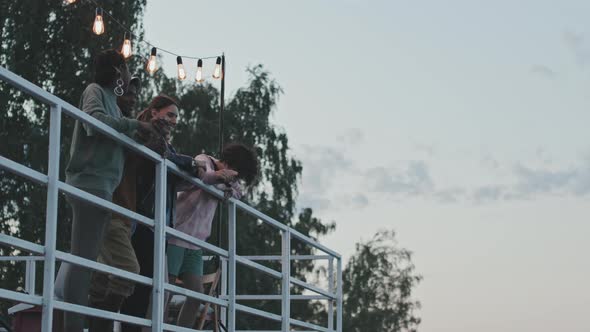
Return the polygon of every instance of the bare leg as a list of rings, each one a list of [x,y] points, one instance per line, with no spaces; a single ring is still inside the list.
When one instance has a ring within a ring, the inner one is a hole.
[[[152,315],[152,308],[153,298],[151,294],[150,297],[149,304],[147,309],[146,316],[147,319],[151,319]],[[166,315],[167,313],[167,304],[169,301],[171,297],[169,292],[164,292],[164,314]],[[166,256],[163,257],[165,257],[164,264],[165,272],[164,270],[165,280],[166,283],[171,283],[168,279],[168,272]],[[142,332],[150,332],[153,330],[150,328],[146,327],[142,327]],[[164,321],[166,321],[166,317],[165,315],[164,317]]]
[[[200,305],[200,300],[195,299],[186,297],[188,298],[183,305],[178,318],[177,325],[184,327],[192,328],[194,326],[196,319],[199,314],[198,310]],[[185,288],[201,293],[203,293],[203,288],[202,277],[195,274],[187,273],[182,273],[181,278],[184,284]]]

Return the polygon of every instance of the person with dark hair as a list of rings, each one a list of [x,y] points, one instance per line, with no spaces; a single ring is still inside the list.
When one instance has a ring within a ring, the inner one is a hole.
[[[122,96],[118,96],[117,100],[117,104],[122,112],[123,116],[130,118],[134,118],[133,110],[134,110],[137,102],[138,96],[140,89],[140,80],[138,76],[133,76],[130,80],[128,87],[125,92]]]
[[[121,180],[124,166],[124,151],[121,145],[97,131],[90,125],[77,120],[73,132],[69,161],[66,168],[66,183],[107,201],[112,201],[113,192]],[[145,134],[154,130],[152,125],[123,117],[117,105],[117,96],[123,95],[128,87],[130,75],[125,59],[120,53],[114,50],[106,50],[95,56],[94,81],[83,91],[79,108],[86,113],[121,133],[130,134],[136,130]],[[71,238],[71,254],[95,261],[102,243],[106,227],[110,219],[110,212],[77,198],[67,196],[68,201],[72,208],[73,216]],[[88,269],[73,264],[65,268],[63,275],[63,296],[65,301],[80,305],[87,305],[91,273]],[[64,314],[64,331],[83,331],[84,319],[81,315],[69,312]]]
[[[233,143],[225,146],[219,160],[203,153],[194,158],[204,167],[199,168],[198,176],[204,183],[214,185],[226,192],[226,198],[232,197],[238,199],[242,197],[242,190],[238,180],[242,180],[249,186],[255,179],[258,173],[258,162],[254,151],[243,144]],[[210,236],[212,223],[218,203],[217,199],[195,185],[189,189],[179,193],[174,228],[194,237],[205,241]],[[187,289],[203,293],[203,283],[201,278],[203,274],[203,267],[202,250],[198,247],[176,238],[169,238],[167,253],[169,279],[172,284],[179,277]],[[193,328],[200,305],[200,301],[192,298],[187,298],[180,311],[177,321],[178,326]]]
[[[150,137],[140,137],[140,140],[153,149],[164,149],[167,159],[175,163],[178,167],[195,175],[197,174],[198,163],[192,157],[178,154],[169,141],[172,128],[176,125],[178,117],[178,103],[171,97],[164,95],[159,95],[152,100],[150,104],[145,110],[138,114],[137,119],[141,121],[150,121],[157,120],[167,124],[162,129],[163,136],[155,140]],[[137,159],[129,162],[133,169],[136,181],[135,186],[136,198],[135,203],[136,211],[150,218],[154,218],[155,186],[155,168],[148,160]],[[152,229],[144,225],[131,222],[132,234],[131,241],[139,266],[139,273],[144,276],[152,278],[153,274],[154,234]],[[121,306],[121,313],[141,317],[150,317],[149,311],[151,296],[151,287],[137,283],[132,294],[124,300]],[[180,182],[179,178],[173,175],[169,175],[167,180],[166,203],[166,226],[171,226],[175,216],[175,206],[177,190],[177,186]],[[140,326],[122,323],[122,332],[141,331]]]
[[[115,213],[107,227],[103,244],[98,257],[98,262],[137,274],[139,273],[139,264],[130,240],[131,232],[131,220]],[[89,305],[95,308],[114,312],[118,312],[124,299],[133,293],[135,282],[109,274],[95,271],[92,275],[89,297]],[[126,151],[126,155],[122,181],[113,193],[113,203],[135,212],[136,208],[136,171],[138,163],[138,155],[130,151]],[[132,77],[125,93],[117,98],[117,104],[124,115],[130,118],[137,101],[140,85],[139,77]],[[96,332],[113,331],[113,321],[89,316],[89,332]],[[162,140],[161,136],[152,134],[156,139]],[[158,154],[162,154],[164,150],[155,150]]]

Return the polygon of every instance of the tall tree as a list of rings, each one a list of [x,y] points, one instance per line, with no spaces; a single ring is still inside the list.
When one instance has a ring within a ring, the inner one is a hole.
[[[277,220],[295,228],[305,234],[318,238],[334,229],[334,224],[325,224],[313,216],[311,209],[304,209],[298,216],[296,208],[297,186],[302,170],[302,164],[291,155],[287,134],[270,122],[282,89],[261,64],[247,69],[249,76],[247,84],[236,91],[228,101],[224,114],[224,142],[238,141],[253,147],[257,152],[261,166],[261,173],[257,182],[249,188],[248,193],[244,199],[255,208]],[[196,87],[192,86],[182,86],[165,92],[171,94],[177,94],[181,103],[180,121],[174,133],[173,141],[178,150],[187,153],[206,153],[217,155],[218,151],[219,107],[219,91],[210,85]],[[237,234],[238,253],[245,255],[281,254],[281,239],[279,233],[271,228],[257,222],[254,218],[242,212],[238,213]],[[280,283],[257,272],[240,268],[237,287],[241,294],[280,294]],[[314,305],[300,302],[292,306],[293,317],[310,320],[318,310]],[[239,327],[263,329],[268,328],[277,328],[276,324],[259,319],[253,320],[248,317],[240,315]],[[304,280],[315,267],[312,261],[293,263],[292,275]],[[260,309],[280,314],[280,304],[277,300],[248,304]],[[313,252],[311,248],[298,241],[293,241],[292,250],[298,254],[309,254]],[[280,270],[280,262],[267,265]],[[226,234],[226,224],[222,224],[221,234]],[[214,243],[217,237],[215,231],[210,238]],[[303,291],[295,287],[295,291]]]
[[[44,88],[73,105],[77,105],[84,88],[92,79],[92,58],[100,49],[120,47],[124,32],[115,25],[106,25],[107,33],[95,37],[91,30],[95,9],[89,2],[81,1],[68,6],[62,1],[19,0],[19,1],[0,1],[0,65]],[[28,166],[42,173],[47,173],[48,130],[49,114],[47,107],[1,82],[0,87],[0,155]],[[46,196],[44,188],[0,169],[0,232],[38,243],[44,242]],[[139,35],[143,34],[142,18],[146,0],[110,1],[107,9],[123,24],[133,29]],[[0,284],[2,288],[15,289],[23,284],[24,264],[12,262],[1,265]],[[59,201],[58,248],[63,250],[69,247],[70,213],[63,198]],[[60,177],[64,179],[64,171],[69,150],[69,141],[74,122],[64,117],[62,124],[62,136],[60,170]],[[18,254],[10,248],[0,248],[0,255]],[[9,303],[0,300],[0,310],[4,310]],[[135,64],[142,61],[139,56],[131,60]],[[135,53],[141,53],[137,44]]]
[[[1,27],[0,60],[1,65],[74,105],[78,105],[78,99],[86,85],[92,80],[92,57],[102,49],[120,47],[124,30],[106,20],[106,33],[100,36],[93,35],[91,29],[95,9],[83,1],[66,7],[62,1],[41,2],[33,0],[0,2],[0,15],[3,19]],[[255,147],[261,160],[261,177],[245,199],[258,209],[276,219],[294,227],[303,233],[318,238],[335,228],[332,224],[324,224],[307,209],[297,215],[296,205],[297,185],[302,169],[301,163],[291,155],[286,133],[272,124],[270,119],[282,90],[261,65],[248,69],[251,80],[228,99],[225,114],[225,141],[240,141]],[[143,70],[143,59],[138,55],[131,60],[130,68],[140,68],[138,72],[147,83],[142,90],[143,106],[156,91],[178,96],[181,103],[181,121],[172,140],[180,151],[189,154],[204,152],[216,155],[218,146],[217,139],[220,92],[212,85],[194,86],[181,86],[160,71],[149,81]],[[0,155],[26,165],[43,173],[47,171],[48,129],[49,109],[5,84],[0,84],[0,141],[9,143],[0,145]],[[0,232],[43,244],[45,217],[40,211],[45,211],[45,189],[0,169]],[[239,214],[238,233],[239,252],[245,254],[280,254],[281,245],[279,233],[266,228],[248,215]],[[105,8],[123,24],[132,27],[138,36],[143,34],[142,20],[145,0],[125,0],[106,3]],[[251,271],[244,271],[238,281],[242,291],[252,294],[279,293],[280,284]],[[14,289],[23,285],[24,265],[15,263],[2,266],[0,277],[0,287]],[[63,198],[59,202],[58,249],[67,250],[69,245],[70,213]],[[62,180],[67,161],[73,121],[63,120],[60,171]],[[298,304],[293,306],[293,317],[304,319],[314,314],[315,306]],[[293,275],[304,280],[314,265],[310,262],[292,264]],[[272,324],[242,317],[243,327],[258,326],[263,328]],[[257,307],[274,312],[280,312],[280,303],[274,301],[262,303]],[[309,247],[293,240],[293,251],[302,254],[313,252]],[[146,54],[143,44],[135,43],[135,54]],[[0,255],[19,254],[10,248],[0,248]],[[4,301],[0,301],[4,308],[9,304]],[[279,264],[269,264],[280,269]]]
[[[412,252],[398,247],[394,231],[380,231],[369,241],[357,243],[355,252],[343,272],[344,311],[344,331],[356,332],[373,331],[393,332],[404,331],[416,331],[421,319],[416,314],[416,310],[420,308],[420,303],[412,298],[412,290],[423,278],[415,272],[415,267],[411,260]]]

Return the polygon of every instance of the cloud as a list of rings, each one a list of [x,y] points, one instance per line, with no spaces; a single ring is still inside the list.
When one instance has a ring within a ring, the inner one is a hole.
[[[556,72],[547,66],[543,65],[533,65],[530,69],[531,73],[544,78],[551,79],[552,79],[556,78],[557,74]]]
[[[515,166],[515,172],[518,177],[519,181],[516,187],[516,194],[525,197],[530,197],[539,194],[544,194],[548,193],[555,194],[580,196],[584,196],[590,193],[590,160],[586,159],[582,164],[564,169],[535,169],[519,165]]]
[[[429,172],[429,169],[424,161],[410,161],[406,166],[401,169],[378,167],[368,170],[365,177],[370,189],[375,192],[382,193],[388,193],[394,195],[417,195],[431,193],[434,189],[434,184]]]
[[[319,212],[327,210],[333,207],[332,201],[326,197],[322,195],[317,195],[304,193],[299,196],[298,205],[301,207],[311,207],[314,211]]]
[[[417,152],[422,152],[426,154],[427,156],[432,157],[435,155],[436,151],[434,145],[430,144],[414,143],[413,145],[415,150],[419,151]]]
[[[303,166],[303,172],[302,181],[305,192],[312,193],[319,195],[326,193],[332,187],[336,174],[343,172],[349,172],[354,171],[354,164],[352,159],[341,150],[337,148],[326,146],[309,146],[307,145],[303,147],[303,152],[301,157]]]
[[[501,170],[502,176],[493,178],[489,183],[443,187],[437,186],[436,180],[432,175],[430,164],[423,160],[412,160],[399,162],[393,165],[372,167],[354,159],[339,148],[327,146],[304,146],[303,151],[303,184],[298,206],[309,206],[320,211],[345,209],[363,209],[369,205],[371,197],[384,194],[393,199],[425,198],[444,204],[470,203],[479,205],[502,201],[515,201],[531,199],[544,195],[575,196],[580,197],[590,194],[590,155],[575,165],[566,167],[555,167],[545,150],[539,149],[535,152],[539,160],[534,160],[535,168],[523,163],[507,167],[488,154],[480,160],[480,165],[496,174]],[[355,183],[362,183],[361,187],[355,187]]]
[[[562,36],[564,42],[566,46],[573,54],[577,63],[581,66],[585,66],[585,65],[590,59],[590,53],[584,44],[584,35],[570,31],[565,31]]]
[[[504,198],[506,194],[506,190],[504,186],[498,185],[485,185],[475,189],[471,195],[471,199],[476,203],[485,203],[493,201],[497,201]]]
[[[463,188],[450,188],[442,190],[434,192],[434,196],[439,202],[444,203],[456,203],[465,198],[466,194],[465,189]]]
[[[341,198],[334,197],[333,193],[336,184],[342,179],[353,176],[358,173],[355,163],[351,157],[340,148],[328,146],[314,146],[304,145],[302,149],[301,157],[303,168],[301,194],[298,201],[298,205],[302,207],[310,207],[317,211],[322,211],[342,208]],[[368,203],[368,199],[358,194],[349,194],[344,197],[346,201],[345,205],[352,207],[365,207]]]
[[[470,194],[469,199],[474,202],[479,204],[502,200],[509,201],[530,199],[544,195],[572,196],[581,197],[590,194],[590,159],[586,159],[581,163],[574,167],[569,167],[561,169],[552,169],[547,167],[541,168],[533,168],[518,164],[512,168],[512,173],[516,180],[511,184],[497,184],[485,185],[474,188]]]
[[[364,133],[358,128],[351,128],[346,130],[343,133],[337,137],[338,141],[347,145],[356,145],[362,143],[364,140]]]
[[[356,193],[352,194],[346,195],[340,197],[339,202],[341,202],[342,206],[355,209],[360,209],[364,208],[369,205],[369,200],[365,194],[363,193]]]

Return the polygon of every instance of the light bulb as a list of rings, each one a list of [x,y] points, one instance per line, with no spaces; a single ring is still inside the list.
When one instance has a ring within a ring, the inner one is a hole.
[[[103,20],[103,15],[102,9],[98,8],[96,10],[96,14],[93,26],[93,31],[96,35],[100,35],[104,33],[105,32],[105,28]]]
[[[217,57],[216,63],[213,75],[211,76],[215,79],[219,79],[221,76],[221,57]]]
[[[186,78],[186,74],[182,61],[182,59],[179,55],[177,58],[178,76],[179,81],[180,80],[184,80]]]
[[[148,61],[146,68],[148,72],[152,75],[154,74],[157,69],[156,57],[156,53],[157,51],[155,47],[153,47],[151,51],[151,55]]]
[[[202,68],[203,64],[202,59],[199,59],[197,64],[196,81],[196,82],[200,83],[204,81],[202,73]]]
[[[68,4],[72,4],[76,2],[78,0],[66,0],[64,1]]]
[[[132,54],[132,48],[130,39],[127,37],[127,33],[125,33],[124,42],[122,46],[121,52],[124,57],[125,58],[129,58]]]

